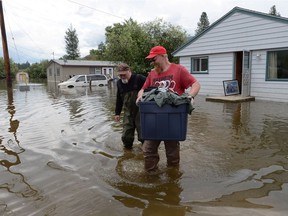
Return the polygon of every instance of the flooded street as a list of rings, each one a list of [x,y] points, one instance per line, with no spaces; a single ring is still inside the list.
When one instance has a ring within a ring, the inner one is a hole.
[[[196,108],[188,118],[187,139],[181,143],[181,159],[179,169],[166,167],[166,160],[163,143],[161,144],[159,170],[148,174],[143,171],[144,164],[140,143],[135,143],[132,151],[124,151],[121,142],[121,124],[113,122],[116,91],[114,86],[72,89],[60,91],[52,84],[32,83],[28,91],[20,90],[15,84],[13,91],[7,91],[5,82],[0,82],[0,89],[0,215],[7,216],[81,216],[107,215],[180,216],[189,215],[208,216],[212,215],[223,216],[229,215],[238,216],[250,215],[255,216],[287,216],[288,209],[288,104],[262,101],[235,103],[206,102],[204,97],[199,96],[196,100]]]

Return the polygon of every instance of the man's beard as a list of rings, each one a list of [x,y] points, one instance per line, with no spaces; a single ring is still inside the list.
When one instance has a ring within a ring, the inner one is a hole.
[[[121,80],[123,84],[127,84],[128,83],[128,79],[121,79]]]
[[[154,64],[154,69],[157,73],[161,73],[163,71],[161,67],[157,64]]]

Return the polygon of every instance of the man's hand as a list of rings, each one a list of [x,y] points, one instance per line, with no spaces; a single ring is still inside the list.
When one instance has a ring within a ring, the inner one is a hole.
[[[118,122],[120,121],[120,115],[115,115],[114,118],[115,121]]]
[[[195,102],[194,99],[194,97],[192,96],[188,96],[188,97],[190,100],[191,105],[193,106]]]
[[[142,96],[144,92],[144,91],[142,88],[138,93],[136,101],[136,105],[137,104],[142,100]]]
[[[194,99],[195,98],[191,97],[190,102],[192,106],[193,106],[195,102],[194,103]]]
[[[140,97],[137,97],[136,102],[137,105],[141,100],[142,102],[142,96],[138,96]]]

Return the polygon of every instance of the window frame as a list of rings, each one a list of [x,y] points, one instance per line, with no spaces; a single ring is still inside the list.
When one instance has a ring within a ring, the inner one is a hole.
[[[94,74],[102,74],[102,68],[100,67],[95,67],[94,70]]]
[[[191,70],[191,74],[208,74],[209,72],[209,56],[195,56],[190,58]],[[199,71],[195,71],[194,69],[195,61],[198,60],[199,60],[199,66],[200,70]],[[203,60],[207,60],[207,70],[202,70],[202,65],[203,67],[202,62]]]
[[[105,80],[107,79],[105,75],[99,74],[95,74],[91,75],[87,75],[87,81],[91,81],[90,80],[92,81]]]
[[[268,81],[275,81],[288,82],[288,64],[286,63],[287,64],[287,68],[284,67],[284,70],[287,70],[287,78],[278,78],[279,74],[278,73],[279,73],[278,69],[278,65],[276,65],[277,71],[275,73],[277,73],[277,76],[276,78],[269,78],[273,75],[270,74],[274,72],[272,72],[269,71],[270,66],[269,62],[273,61],[270,58],[270,54],[272,53],[276,53],[282,51],[286,51],[287,53],[287,57],[285,56],[287,59],[288,57],[288,48],[284,48],[286,49],[278,49],[272,50],[268,50],[266,54],[267,58],[266,59],[266,71],[265,80]],[[275,61],[278,61],[277,54],[276,56],[277,60]]]
[[[77,78],[75,81],[76,82],[86,82],[86,80],[85,75],[81,75],[78,77]]]
[[[57,66],[56,71],[57,76],[60,76],[60,67],[58,67]]]

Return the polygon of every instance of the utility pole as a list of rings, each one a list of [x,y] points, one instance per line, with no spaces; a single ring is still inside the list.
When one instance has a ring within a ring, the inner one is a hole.
[[[12,81],[10,67],[10,63],[8,50],[6,34],[4,18],[2,3],[2,0],[0,0],[0,22],[1,28],[2,42],[3,48],[4,62],[6,73],[6,77],[7,87],[10,88],[12,87]]]

